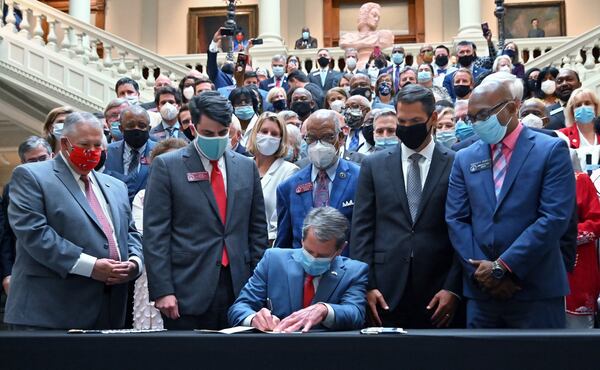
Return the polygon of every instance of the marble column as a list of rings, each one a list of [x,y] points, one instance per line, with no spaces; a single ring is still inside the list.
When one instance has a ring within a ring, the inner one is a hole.
[[[259,0],[259,38],[263,38],[265,46],[271,46],[275,47],[283,45],[281,34],[281,24],[280,19],[281,15],[280,10],[280,0]]]
[[[459,0],[459,31],[457,37],[464,38],[472,37],[482,38],[481,21],[481,0]]]
[[[79,20],[86,23],[90,23],[91,17],[91,0],[69,0],[69,15],[70,15]]]

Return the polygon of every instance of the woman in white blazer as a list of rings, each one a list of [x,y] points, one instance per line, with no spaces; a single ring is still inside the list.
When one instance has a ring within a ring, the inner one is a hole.
[[[265,112],[257,120],[248,139],[247,150],[254,155],[261,179],[261,182],[265,204],[266,217],[268,225],[268,236],[271,244],[276,237],[277,231],[276,190],[280,183],[300,169],[297,166],[285,160],[288,150],[286,126],[273,112]]]

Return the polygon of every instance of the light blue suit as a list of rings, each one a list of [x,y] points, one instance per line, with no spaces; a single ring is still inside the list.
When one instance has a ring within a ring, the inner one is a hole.
[[[262,259],[257,266],[253,274],[228,312],[229,323],[234,326],[240,325],[248,316],[257,312],[266,305],[266,299],[270,298],[272,302],[273,314],[281,319],[285,318],[294,312],[302,309],[304,274],[303,267],[292,258],[294,250],[290,249],[271,248],[267,249]],[[366,289],[368,277],[368,268],[367,264],[344,257],[336,257],[332,262],[330,270],[323,274],[315,294],[312,304],[320,302],[327,303],[333,308],[335,318],[331,330],[349,330],[362,328],[365,320]]]
[[[301,248],[303,222],[306,216],[313,207],[313,189],[307,189],[306,184],[311,184],[311,178],[312,164],[302,169],[279,185],[277,193],[278,234],[273,247],[288,248]],[[360,167],[351,162],[340,158],[334,181],[331,188],[329,205],[339,210],[348,220],[351,224],[356,189]],[[349,255],[349,244],[343,252],[344,257]]]

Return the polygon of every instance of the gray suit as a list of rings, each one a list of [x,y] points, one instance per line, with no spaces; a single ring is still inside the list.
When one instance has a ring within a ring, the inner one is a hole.
[[[111,327],[122,327],[125,323],[125,311],[127,295],[127,284],[116,285],[105,291],[105,284],[91,278],[69,273],[83,252],[98,258],[108,258],[109,254],[107,240],[96,217],[87,200],[62,157],[58,156],[55,160],[22,165],[16,168],[11,181],[9,213],[10,223],[17,239],[16,248],[17,252],[6,310],[5,321],[12,324],[53,328],[93,328],[109,293]],[[116,239],[122,259],[133,256],[142,258],[140,234],[136,231],[131,216],[126,184],[109,176],[94,172],[95,179],[103,193],[111,213]]]
[[[150,299],[154,300],[162,296],[174,294],[178,300],[179,314],[184,315],[202,315],[207,311],[214,296],[218,284],[221,267],[221,258],[224,242],[227,247],[233,290],[236,297],[249,278],[268,244],[263,195],[257,167],[252,159],[229,150],[225,152],[227,191],[227,210],[225,227],[221,221],[209,178],[188,178],[189,174],[206,172],[195,146],[191,144],[184,148],[159,156],[154,160],[146,189],[144,211],[144,251],[148,276]]]

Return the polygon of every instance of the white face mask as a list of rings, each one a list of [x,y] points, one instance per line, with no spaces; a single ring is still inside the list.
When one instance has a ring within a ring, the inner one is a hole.
[[[258,133],[256,137],[256,145],[258,150],[261,154],[266,156],[270,156],[276,153],[280,146],[281,138],[274,137],[266,134],[262,134]]]
[[[537,128],[543,128],[543,120],[539,117],[533,114],[528,114],[528,115],[522,118],[521,120],[524,125],[528,127]]]
[[[174,120],[177,116],[178,112],[178,108],[170,103],[165,103],[160,110],[161,117],[165,120],[168,121]]]
[[[194,87],[193,86],[189,86],[183,89],[183,95],[188,101],[191,100],[195,93]]]
[[[333,164],[337,157],[337,150],[332,144],[328,143],[323,143],[320,141],[316,141],[308,146],[308,156],[310,161],[316,168],[324,170],[328,168]]]
[[[543,92],[547,95],[553,95],[556,89],[556,85],[555,81],[551,80],[547,80],[542,82],[541,87],[542,92]]]
[[[505,65],[506,66],[502,66],[497,70],[500,72],[506,72],[510,73],[511,71],[510,67]]]
[[[139,96],[137,95],[128,95],[124,97],[129,103],[131,105],[137,105],[139,102]]]
[[[330,106],[331,110],[341,113],[341,112],[345,105],[345,102],[342,100],[336,100],[331,103],[330,102]]]
[[[346,64],[349,70],[353,70],[356,68],[357,62],[356,58],[352,57],[350,57],[346,59]]]

